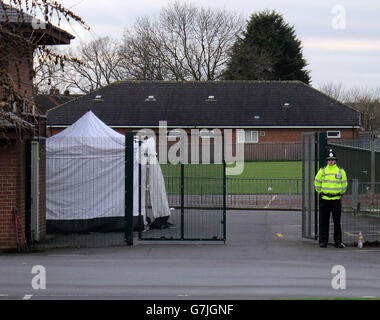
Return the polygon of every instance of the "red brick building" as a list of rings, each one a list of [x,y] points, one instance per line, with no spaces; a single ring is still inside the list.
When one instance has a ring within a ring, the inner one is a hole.
[[[3,110],[9,118],[0,120],[0,127],[3,133],[0,137],[0,249],[15,249],[17,245],[15,219],[15,211],[21,219],[23,232],[29,244],[44,238],[46,232],[45,219],[45,153],[46,117],[39,114],[38,109],[32,104],[26,105],[19,116],[8,111]],[[32,25],[33,17],[1,3],[0,8],[0,23],[2,28],[7,28],[11,26],[14,30],[18,30],[18,34],[33,40],[30,48],[10,47],[6,57],[1,56],[0,68],[7,73],[15,88],[27,101],[32,101],[33,87],[31,57],[36,47],[40,45],[54,45],[69,44],[74,37],[65,31],[51,25],[46,25],[44,29],[35,29]],[[7,101],[4,91],[0,91],[0,101]],[[19,130],[16,124],[24,124],[25,130]]]

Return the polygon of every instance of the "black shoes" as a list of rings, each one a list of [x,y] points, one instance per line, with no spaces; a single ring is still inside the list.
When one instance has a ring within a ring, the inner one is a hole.
[[[346,246],[342,243],[335,243],[335,248],[345,248]],[[328,243],[322,242],[320,243],[319,244],[320,248],[325,248],[329,245],[326,244]]]

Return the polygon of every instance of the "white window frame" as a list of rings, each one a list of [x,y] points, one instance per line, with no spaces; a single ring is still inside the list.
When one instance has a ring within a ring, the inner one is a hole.
[[[336,139],[342,138],[341,137],[341,131],[337,130],[335,131],[327,131],[327,138]],[[330,133],[338,133],[338,134],[337,136],[333,135],[335,136],[329,136]]]
[[[237,142],[240,143],[258,143],[259,137],[259,131],[257,130],[246,130],[238,129],[236,135],[237,133]],[[251,134],[251,140],[252,140],[252,133],[254,132],[256,137],[255,141],[251,141],[246,141],[245,136],[246,138],[246,133],[247,133],[250,132]]]

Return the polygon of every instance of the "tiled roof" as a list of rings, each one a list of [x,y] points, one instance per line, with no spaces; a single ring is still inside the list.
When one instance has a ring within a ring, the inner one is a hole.
[[[38,94],[33,98],[36,106],[41,113],[42,114],[46,114],[48,110],[49,110],[57,106],[70,101],[78,97],[78,95],[65,95],[59,94],[55,95],[45,94]]]
[[[126,126],[147,127],[158,126],[160,120],[167,121],[168,126],[206,126],[210,127],[221,126],[243,127],[258,126],[331,126],[341,127],[346,126],[360,127],[360,113],[353,109],[327,96],[313,88],[299,81],[188,81],[184,82],[168,81],[120,81],[57,107],[48,112],[48,125],[69,125],[73,123],[90,109],[103,121],[109,126]]]

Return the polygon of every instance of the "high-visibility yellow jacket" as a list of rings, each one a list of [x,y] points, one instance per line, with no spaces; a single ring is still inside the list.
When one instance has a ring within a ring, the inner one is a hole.
[[[346,192],[347,186],[348,185],[346,173],[344,169],[339,167],[335,164],[333,165],[327,165],[326,167],[320,168],[315,178],[314,185],[316,191],[322,195],[322,199],[329,200],[333,200],[340,199],[342,195]]]

